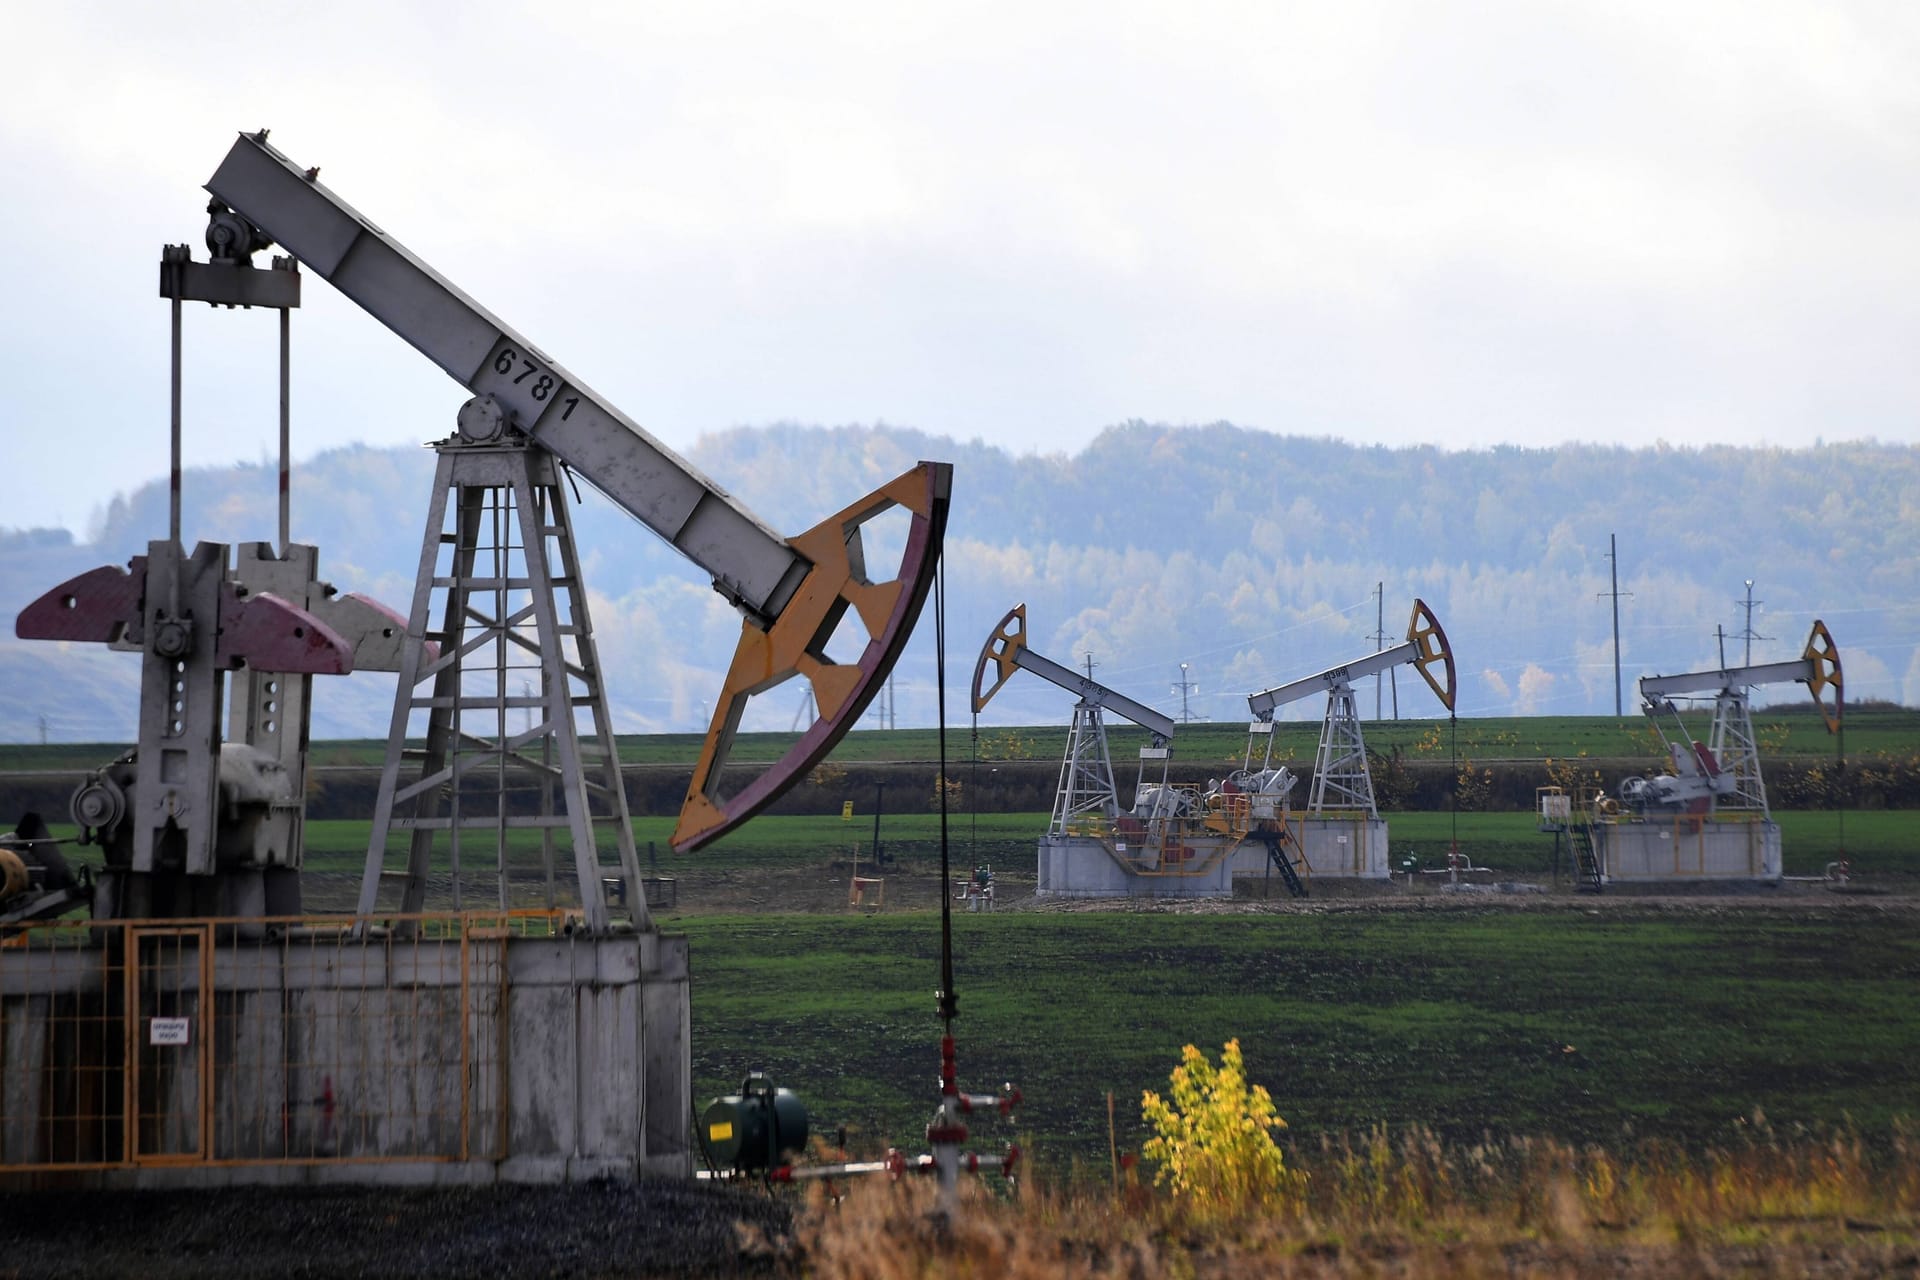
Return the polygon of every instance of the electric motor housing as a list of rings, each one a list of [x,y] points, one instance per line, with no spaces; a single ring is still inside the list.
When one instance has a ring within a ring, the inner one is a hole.
[[[784,1155],[803,1149],[809,1132],[806,1108],[797,1095],[785,1088],[775,1088],[761,1072],[751,1072],[743,1082],[739,1094],[712,1099],[701,1116],[701,1136],[709,1159],[717,1169],[741,1173],[762,1173],[783,1163]]]

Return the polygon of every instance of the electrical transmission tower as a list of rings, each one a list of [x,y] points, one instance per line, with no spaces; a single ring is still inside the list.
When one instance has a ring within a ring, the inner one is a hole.
[[[1181,694],[1181,723],[1190,723],[1192,718],[1189,705],[1189,695],[1199,692],[1199,686],[1188,679],[1189,663],[1183,662],[1179,664],[1180,678],[1171,691]]]
[[[1752,645],[1754,640],[1769,640],[1773,637],[1758,634],[1753,630],[1752,621],[1754,609],[1765,602],[1753,599],[1754,580],[1748,578],[1745,582],[1745,600],[1735,600],[1736,606],[1744,608],[1745,625],[1743,630],[1734,637],[1745,640],[1744,665],[1752,666]]]

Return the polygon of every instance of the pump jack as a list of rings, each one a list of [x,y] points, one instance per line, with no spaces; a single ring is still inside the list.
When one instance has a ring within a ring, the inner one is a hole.
[[[507,833],[532,828],[543,838],[548,904],[554,905],[552,839],[570,840],[584,925],[596,935],[609,929],[601,844],[614,845],[635,927],[649,924],[567,500],[567,479],[582,478],[713,576],[715,589],[742,613],[742,629],[671,842],[680,852],[700,848],[746,820],[791,787],[853,726],[900,656],[935,574],[951,491],[951,464],[925,461],[803,533],[787,539],[435,271],[270,144],[265,130],[239,137],[209,182],[213,262],[195,263],[185,245],[166,249],[161,286],[176,314],[176,453],[179,300],[284,308],[298,305],[299,266],[329,282],[470,392],[442,441],[412,609],[406,622],[314,581],[310,554],[268,574],[264,554],[228,570],[223,547],[205,544],[189,557],[173,542],[154,545],[132,573],[102,568],[55,589],[20,616],[22,637],[99,640],[146,653],[141,748],[117,774],[101,776],[75,799],[75,817],[105,840],[127,843],[136,876],[161,868],[200,878],[216,872],[222,673],[238,667],[269,681],[236,697],[233,720],[249,744],[272,723],[277,764],[305,765],[305,676],[381,665],[400,672],[358,914],[372,916],[384,881],[400,881],[399,913],[422,910],[437,834],[447,833],[455,908],[461,907],[462,833],[487,844],[501,908],[508,906]],[[721,781],[747,700],[795,676],[808,680],[818,715],[782,759],[727,795]],[[908,514],[901,564],[889,577],[870,578],[860,528],[896,505]],[[852,662],[835,661],[826,648],[850,611],[868,635]],[[507,775],[539,779],[539,813],[504,796]],[[300,788],[277,780],[260,789],[262,806],[298,809]],[[385,873],[389,832],[410,837],[405,872]],[[194,898],[202,913],[234,913],[258,901],[237,901]],[[250,256],[277,243],[290,256],[256,271]]]
[[[1423,600],[1415,599],[1404,643],[1249,696],[1251,720],[1245,766],[1251,770],[1257,752],[1265,767],[1272,768],[1273,714],[1279,707],[1323,691],[1327,698],[1308,803],[1301,820],[1297,840],[1314,874],[1386,876],[1387,824],[1380,818],[1353,691],[1354,681],[1404,665],[1412,665],[1450,713],[1456,702],[1456,674],[1454,658],[1439,620]],[[1444,671],[1444,683],[1433,674],[1436,667]]]
[[[1771,817],[1751,715],[1749,691],[1763,685],[1793,682],[1806,684],[1830,734],[1841,731],[1844,706],[1843,674],[1837,647],[1823,621],[1815,620],[1799,660],[1640,678],[1639,687],[1643,708],[1664,743],[1672,772],[1623,779],[1614,798],[1598,792],[1567,798],[1567,828],[1573,834],[1577,888],[1597,892],[1607,883],[1780,879],[1783,871],[1780,829]],[[1705,742],[1694,738],[1678,704],[1711,699],[1713,710]]]
[[[1244,773],[1200,787],[1170,782],[1169,771],[1175,724],[1172,718],[1030,649],[1025,604],[1008,611],[984,645],[975,667],[972,705],[976,716],[1017,671],[1025,670],[1077,696],[1049,828],[1039,841],[1039,896],[1231,896],[1231,856],[1254,828],[1257,813],[1269,817],[1282,810],[1293,779],[1284,772],[1251,782]],[[1140,749],[1140,771],[1132,804],[1122,807],[1115,782],[1103,716],[1109,709],[1147,730],[1151,741]],[[1150,780],[1148,770],[1158,766],[1158,777]]]

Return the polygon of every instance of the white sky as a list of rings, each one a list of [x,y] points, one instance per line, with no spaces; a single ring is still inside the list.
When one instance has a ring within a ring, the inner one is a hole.
[[[1563,440],[1778,443],[1864,437],[1920,443],[1920,7],[1902,3],[1378,4],[421,3],[11,4],[0,100],[0,420],[12,482],[0,526],[85,525],[111,495],[166,471],[166,307],[155,294],[161,244],[202,241],[205,182],[239,130],[271,125],[275,145],[673,446],[738,423],[887,421],[1028,450],[1075,450],[1107,424],[1134,417],[1461,447]],[[444,435],[463,394],[398,340],[311,277],[295,327],[295,449]],[[273,320],[194,308],[188,321],[188,463],[258,460],[274,448]]]

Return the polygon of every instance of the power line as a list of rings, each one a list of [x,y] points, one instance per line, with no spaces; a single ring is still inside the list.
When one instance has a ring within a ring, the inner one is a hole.
[[[1364,599],[1353,604],[1306,617],[1295,623],[1276,630],[1238,638],[1188,654],[1189,658],[1196,656],[1205,657],[1238,651],[1254,644],[1325,624],[1328,620],[1357,612],[1368,602]],[[1151,656],[1131,667],[1120,670],[1114,674],[1122,676],[1145,670],[1171,658],[1172,654],[1171,655]]]

